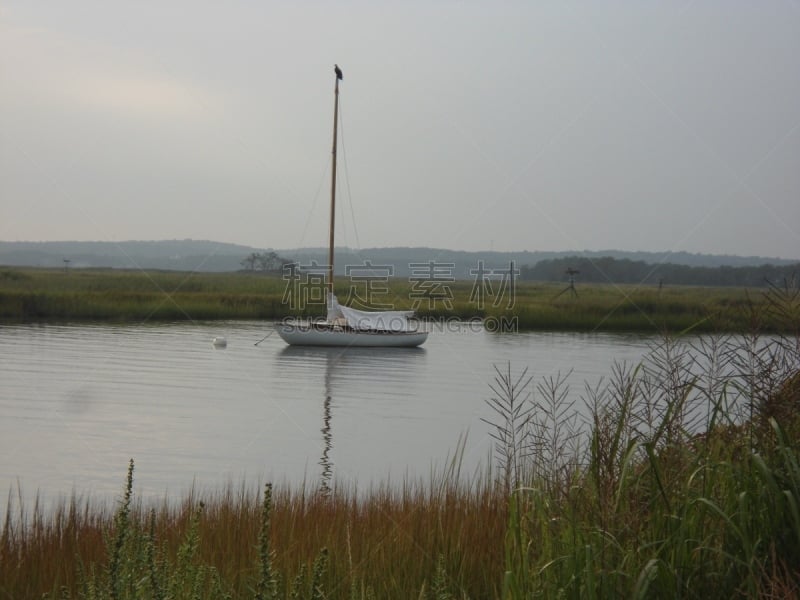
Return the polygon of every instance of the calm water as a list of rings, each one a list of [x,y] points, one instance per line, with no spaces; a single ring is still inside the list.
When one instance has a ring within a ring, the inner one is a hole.
[[[99,325],[38,325],[0,326],[0,506],[4,510],[9,489],[29,500],[37,491],[47,504],[73,492],[111,498],[122,490],[128,458],[136,459],[136,491],[146,497],[183,494],[194,484],[203,489],[243,482],[316,482],[328,477],[365,486],[372,482],[429,476],[430,469],[443,466],[462,435],[467,435],[464,463],[469,472],[485,463],[490,444],[487,425],[479,419],[494,417],[485,402],[494,373],[493,364],[511,364],[513,373],[527,367],[536,378],[575,369],[569,380],[574,394],[581,393],[584,384],[608,375],[613,360],[638,362],[647,350],[648,339],[638,336],[543,333],[494,335],[471,326],[433,333],[421,349],[290,349],[274,334],[255,346],[271,329],[263,322],[226,323],[117,326]],[[227,338],[227,349],[215,349],[210,342],[215,335]]]

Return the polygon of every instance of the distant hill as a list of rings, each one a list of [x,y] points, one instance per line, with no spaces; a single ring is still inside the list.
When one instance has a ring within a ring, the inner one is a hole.
[[[69,266],[73,268],[134,268],[213,272],[234,271],[242,268],[241,261],[249,254],[257,250],[247,246],[201,240],[165,240],[161,241],[82,242],[71,241],[49,242],[0,242],[0,265],[46,267],[63,267],[65,259],[69,260]]]
[[[609,257],[591,258],[573,256],[564,258],[543,260],[532,266],[525,266],[520,269],[521,280],[546,281],[569,281],[571,277],[582,283],[624,283],[658,285],[690,285],[713,286],[764,287],[770,284],[780,284],[784,281],[800,276],[800,261],[794,263],[781,265],[769,264],[737,266],[733,267],[725,265],[716,267],[694,266],[663,262],[658,264]]]
[[[323,248],[269,249],[211,241],[186,239],[181,240],[104,242],[0,242],[0,265],[13,266],[63,267],[66,258],[71,268],[137,268],[213,272],[242,270],[242,261],[252,253],[273,250],[283,257],[304,265],[315,261],[322,266],[327,260],[327,250]],[[337,247],[336,272],[344,275],[347,266],[359,266],[369,261],[380,274],[391,270],[393,276],[405,278],[411,275],[424,273],[425,269],[436,268],[438,274],[459,279],[471,279],[470,270],[477,269],[481,260],[485,269],[507,269],[512,260],[516,268],[531,267],[542,261],[578,256],[583,259],[598,259],[605,257],[655,264],[667,263],[697,267],[742,267],[769,264],[778,266],[794,264],[798,261],[773,258],[694,254],[684,252],[666,253],[618,251],[614,250],[551,252],[473,252],[428,248],[393,247],[356,250]]]
[[[390,248],[368,248],[357,251],[340,247],[336,252],[336,272],[344,275],[344,265],[360,265],[369,260],[373,266],[391,266],[394,276],[405,278],[412,274],[412,269],[417,272],[424,269],[425,262],[433,261],[441,273],[447,270],[457,279],[473,279],[470,271],[478,268],[481,260],[485,269],[506,270],[513,261],[515,268],[532,267],[544,261],[579,258],[583,260],[597,260],[608,258],[652,264],[662,264],[667,263],[692,267],[716,268],[721,267],[754,267],[768,264],[778,266],[794,265],[797,261],[773,258],[694,254],[683,252],[672,253],[630,252],[611,250],[577,252],[573,251],[555,252],[538,251],[508,252],[473,252],[417,247],[394,247]],[[292,250],[279,250],[278,254],[301,264],[309,264],[312,260],[323,265],[327,259],[327,248],[305,248]]]

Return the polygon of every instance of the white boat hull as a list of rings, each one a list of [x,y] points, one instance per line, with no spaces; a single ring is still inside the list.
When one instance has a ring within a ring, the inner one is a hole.
[[[386,331],[356,330],[348,328],[334,327],[326,324],[302,323],[278,323],[275,329],[285,342],[291,345],[304,346],[336,346],[359,347],[415,347],[421,345],[427,338],[429,332],[420,330],[408,331]]]

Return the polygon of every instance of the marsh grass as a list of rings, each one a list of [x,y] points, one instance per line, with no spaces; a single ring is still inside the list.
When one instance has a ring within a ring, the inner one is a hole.
[[[241,273],[191,273],[158,271],[84,270],[74,269],[66,273],[60,270],[2,268],[0,272],[0,321],[66,320],[141,321],[166,321],[232,319],[274,319],[324,315],[324,302],[293,305],[286,301],[287,282],[280,277]],[[698,332],[743,331],[751,328],[752,314],[760,314],[760,331],[780,331],[785,321],[780,315],[763,309],[764,300],[762,294],[752,295],[745,289],[678,286],[659,289],[648,286],[620,285],[579,285],[579,296],[559,295],[563,285],[522,282],[515,283],[515,293],[477,303],[471,281],[448,282],[448,298],[429,299],[417,297],[407,281],[389,280],[387,293],[375,301],[392,304],[397,309],[415,308],[422,317],[429,319],[505,318],[514,321],[514,327],[525,330],[595,331],[642,331],[654,333],[690,330]],[[351,291],[351,282],[341,279],[336,281],[336,293],[345,300]],[[324,297],[320,286],[309,285],[304,288],[309,297]]]
[[[800,568],[800,340],[797,334],[765,337],[759,332],[766,316],[750,310],[751,331],[741,336],[663,337],[640,365],[615,364],[606,380],[583,390],[580,407],[568,392],[570,373],[540,376],[498,367],[488,403],[498,469],[465,477],[459,469],[464,440],[446,470],[422,480],[380,484],[367,490],[334,485],[331,490],[230,487],[216,494],[191,493],[183,502],[146,507],[133,496],[133,462],[114,513],[75,498],[47,512],[41,506],[9,508],[0,533],[0,598],[292,598],[592,598],[797,597]],[[789,331],[799,332],[800,293],[789,285],[771,290],[761,305]]]
[[[640,365],[615,365],[608,379],[583,393],[585,420],[566,406],[565,381],[558,377],[543,380],[526,408],[507,401],[490,403],[498,415],[496,440],[510,444],[528,439],[527,451],[511,446],[500,457],[512,454],[521,462],[514,468],[525,475],[511,493],[509,527],[506,537],[505,598],[548,597],[581,598],[776,597],[777,592],[796,598],[800,592],[800,426],[800,339],[796,335],[765,338],[756,330],[744,336],[707,336],[691,343],[672,337],[663,338]],[[782,315],[787,330],[795,331],[799,296],[795,287],[770,290],[764,306]],[[584,449],[551,452],[568,444],[541,445],[532,424],[557,413],[550,436],[564,440],[585,439]],[[499,390],[519,389],[510,368],[500,378],[516,385]],[[752,315],[755,326],[763,315]]]
[[[167,503],[146,507],[133,496],[133,464],[114,513],[74,501],[48,512],[37,506],[31,511],[8,512],[0,541],[0,598],[109,598],[361,598],[410,597],[429,598],[497,597],[499,591],[496,573],[502,570],[502,543],[506,520],[504,500],[487,478],[475,477],[467,485],[457,474],[455,461],[447,472],[431,476],[430,481],[407,481],[399,486],[386,484],[365,490],[335,487],[326,495],[310,490],[265,487],[263,492],[243,486],[204,496],[195,492],[178,505]]]

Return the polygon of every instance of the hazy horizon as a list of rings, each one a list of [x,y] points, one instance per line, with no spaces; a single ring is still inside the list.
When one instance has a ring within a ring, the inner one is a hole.
[[[425,246],[374,246],[358,248],[336,244],[336,252],[358,255],[364,252],[389,250],[408,251],[419,251],[428,250],[443,254],[477,254],[481,255],[496,254],[508,255],[519,254],[532,254],[573,255],[578,257],[586,255],[594,256],[629,255],[656,255],[661,263],[669,263],[671,255],[679,258],[682,255],[713,258],[752,259],[774,260],[782,263],[795,261],[800,262],[798,258],[755,255],[719,254],[695,253],[678,250],[668,251],[622,250],[617,248],[542,250],[512,249],[508,250],[484,249],[471,250]],[[310,245],[299,247],[275,247],[253,246],[215,240],[185,238],[181,239],[140,240],[129,239],[125,240],[18,240],[14,241],[0,240],[0,244],[50,244],[54,245],[89,244],[123,245],[128,244],[179,244],[228,245],[248,250],[286,252],[306,252],[310,254],[327,253],[327,246],[317,245]]]
[[[8,241],[59,241],[208,240],[262,248],[320,247],[326,243],[335,62],[343,69],[337,247],[422,247],[490,252],[559,252],[578,249],[694,253],[798,259],[800,250],[800,4],[789,0],[760,3],[716,1],[654,4],[623,0],[614,3],[416,2],[389,5],[347,1],[334,5],[278,1],[266,4],[165,1],[157,4],[84,0],[61,4],[10,0],[0,8],[0,237]]]

